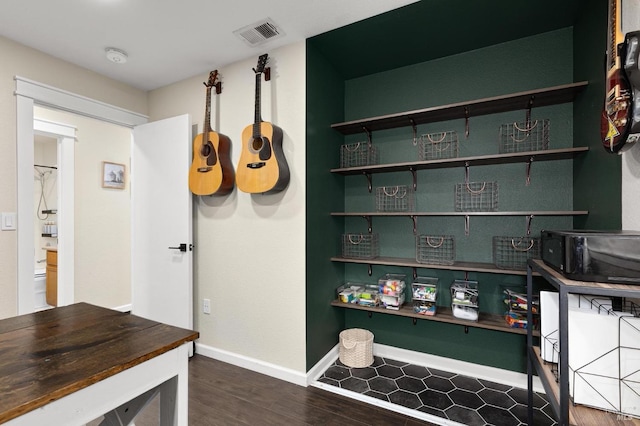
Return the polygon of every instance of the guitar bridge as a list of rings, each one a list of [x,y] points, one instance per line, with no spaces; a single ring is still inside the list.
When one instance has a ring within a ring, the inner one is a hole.
[[[248,168],[253,169],[257,169],[262,167],[266,165],[266,163],[264,162],[256,162],[252,163],[248,163],[247,166]]]
[[[197,167],[197,172],[201,173],[205,173],[211,171],[212,169],[212,167],[199,167],[198,169]]]

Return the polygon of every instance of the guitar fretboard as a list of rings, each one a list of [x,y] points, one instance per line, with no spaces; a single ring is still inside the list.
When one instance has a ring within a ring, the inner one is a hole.
[[[255,79],[255,108],[253,130],[253,137],[256,138],[260,137],[260,123],[262,122],[261,115],[261,78],[262,72],[256,72]]]

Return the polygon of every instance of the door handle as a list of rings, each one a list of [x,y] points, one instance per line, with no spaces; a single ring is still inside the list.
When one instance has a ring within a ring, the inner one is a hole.
[[[182,252],[187,252],[187,245],[186,243],[182,243],[177,247],[167,247],[170,249],[179,250]],[[188,250],[191,251],[193,250],[193,244],[189,244],[188,246]]]

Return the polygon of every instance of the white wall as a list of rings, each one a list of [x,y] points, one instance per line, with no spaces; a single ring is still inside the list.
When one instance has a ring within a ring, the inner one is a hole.
[[[635,143],[637,144],[622,154],[622,228],[626,230],[635,230],[640,231],[640,143]]]
[[[283,146],[291,174],[290,184],[285,191],[271,195],[253,195],[235,191],[226,197],[194,197],[195,234],[194,269],[195,325],[200,333],[199,344],[300,372],[305,372],[305,135],[305,44],[301,42],[268,52],[272,71],[272,81],[262,83],[262,113],[264,121],[271,121],[284,130]],[[255,57],[218,70],[222,85],[222,94],[212,96],[212,128],[232,138],[232,162],[237,166],[242,143],[240,136],[244,127],[253,123],[255,80],[253,71],[259,55],[266,52],[257,52]],[[209,77],[205,74],[150,92],[149,98],[149,116],[152,121],[189,112],[200,133],[204,121],[205,89],[202,83]],[[211,298],[211,315],[202,314],[202,298]]]

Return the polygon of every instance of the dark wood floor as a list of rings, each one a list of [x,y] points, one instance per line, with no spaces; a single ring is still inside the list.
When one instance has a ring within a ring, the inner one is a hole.
[[[430,424],[415,419],[313,387],[302,387],[199,355],[195,355],[189,362],[189,426],[276,425],[400,425],[412,426]],[[136,426],[150,426],[158,424],[158,403],[154,400],[135,421]]]

